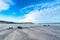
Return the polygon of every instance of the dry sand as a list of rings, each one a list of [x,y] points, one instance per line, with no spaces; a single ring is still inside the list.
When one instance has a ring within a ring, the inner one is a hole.
[[[51,26],[47,27],[49,26],[45,27],[38,24],[0,24],[0,40],[60,40],[60,27],[56,26]],[[17,28],[18,25],[20,25],[24,27],[29,27],[25,29],[13,29],[7,30],[6,28],[10,27],[8,26],[14,26],[12,27]]]

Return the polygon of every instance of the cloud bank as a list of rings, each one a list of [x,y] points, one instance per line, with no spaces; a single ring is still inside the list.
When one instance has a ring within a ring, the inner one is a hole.
[[[0,11],[7,10],[10,8],[10,5],[14,5],[15,4],[11,1],[13,0],[0,0]]]
[[[60,20],[59,16],[60,18],[60,4],[58,0],[56,2],[56,0],[53,2],[49,2],[41,4],[40,3],[38,4],[28,6],[22,9],[22,12],[20,9],[21,12],[26,13],[28,14],[25,14],[23,19],[19,21],[26,22],[33,22],[37,23],[42,22],[60,22],[59,20]]]

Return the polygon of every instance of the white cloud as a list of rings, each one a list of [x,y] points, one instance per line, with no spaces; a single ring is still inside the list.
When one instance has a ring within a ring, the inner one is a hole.
[[[14,16],[10,15],[12,16],[0,14],[0,20],[9,21],[16,22],[20,22],[17,20],[21,20],[23,17],[21,19],[21,16],[19,17]],[[13,15],[15,15],[15,12],[13,12]]]
[[[60,15],[60,7],[59,2],[55,2],[57,1],[50,3],[46,3],[42,5],[36,4],[34,7],[34,5],[29,7],[29,6],[22,9],[23,10],[27,11],[25,10],[29,11],[26,9],[31,7],[35,8],[31,11],[27,13],[29,14],[27,14],[23,17],[25,18],[19,21],[26,22],[37,22],[35,23],[44,22],[59,22],[60,18],[59,19]],[[42,8],[43,8],[43,9],[42,10]],[[40,9],[40,10],[39,11],[39,9]]]
[[[0,11],[7,10],[10,8],[10,4],[14,2],[10,1],[9,0],[7,1],[7,0],[0,0]],[[10,3],[9,5],[8,3]],[[9,2],[8,1],[9,1]],[[8,3],[7,3],[8,2]]]
[[[12,1],[14,0],[4,0],[4,2],[8,3],[8,4],[12,5],[16,4]]]
[[[4,15],[0,15],[0,20],[11,21],[15,20],[14,19],[13,17],[8,17]]]

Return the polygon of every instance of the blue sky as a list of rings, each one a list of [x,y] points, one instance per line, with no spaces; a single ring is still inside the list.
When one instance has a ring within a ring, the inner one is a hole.
[[[17,22],[32,22],[36,23],[49,22],[60,22],[60,1],[58,0],[0,0],[0,20],[12,21]]]

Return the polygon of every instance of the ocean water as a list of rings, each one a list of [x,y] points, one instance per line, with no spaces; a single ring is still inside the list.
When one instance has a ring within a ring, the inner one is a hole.
[[[48,26],[46,25],[53,26],[60,26],[60,24],[39,24],[43,26],[44,25],[45,25]]]

